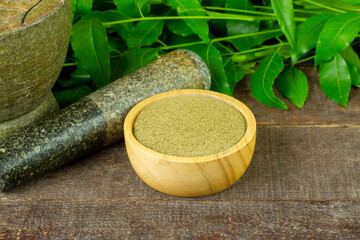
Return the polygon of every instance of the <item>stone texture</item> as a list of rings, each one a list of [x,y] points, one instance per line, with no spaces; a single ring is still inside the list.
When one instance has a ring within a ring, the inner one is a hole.
[[[71,1],[47,0],[49,1],[43,1],[30,11],[26,18],[23,26],[21,26],[21,19],[16,19],[6,24],[4,23],[0,24],[0,113],[0,122],[18,117],[30,111],[38,106],[45,99],[46,95],[51,89],[59,74],[66,55],[67,49],[69,43],[71,27]],[[6,1],[0,4],[3,9],[8,5],[9,11],[14,2]],[[15,15],[18,18],[23,16],[23,10],[19,10],[21,14]],[[21,1],[16,1],[17,4],[24,5]]]
[[[62,110],[58,116],[53,116],[0,141],[0,190],[6,190],[81,157],[91,153],[123,137],[123,122],[128,111],[141,100],[156,94],[171,90],[195,88],[200,89],[210,89],[210,74],[205,64],[200,57],[189,51],[179,50],[172,52],[125,77],[120,79]]]
[[[17,118],[8,121],[2,122],[0,122],[0,139],[4,138],[11,135],[16,132],[21,130],[29,125],[49,116],[50,115],[59,111],[59,107],[54,96],[50,90],[46,96],[45,100],[36,108],[33,110]]]

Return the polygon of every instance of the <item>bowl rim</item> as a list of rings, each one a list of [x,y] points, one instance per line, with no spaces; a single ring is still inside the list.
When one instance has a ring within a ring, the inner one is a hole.
[[[208,90],[188,89],[183,90],[177,90],[161,93],[148,98],[138,103],[130,110],[125,119],[124,124],[124,140],[130,142],[143,152],[149,154],[158,159],[174,162],[197,162],[195,163],[212,161],[229,156],[238,151],[248,144],[255,137],[256,131],[256,121],[254,115],[248,107],[240,101],[230,96],[220,93]],[[146,107],[154,102],[167,98],[176,96],[179,95],[199,95],[216,99],[232,106],[241,112],[247,122],[247,129],[244,135],[240,141],[228,149],[224,151],[210,155],[190,157],[182,157],[169,155],[157,152],[141,144],[135,137],[133,133],[133,125],[139,113]]]
[[[0,28],[0,35],[6,35],[11,34],[15,32],[22,31],[23,29],[27,29],[32,26],[35,25],[36,25],[47,19],[54,14],[60,9],[64,6],[66,1],[72,1],[70,0],[57,0],[57,4],[53,6],[50,10],[42,13],[36,16],[37,17],[29,18],[26,22],[25,20],[26,23],[22,25],[23,24],[19,23],[10,27],[11,28]]]

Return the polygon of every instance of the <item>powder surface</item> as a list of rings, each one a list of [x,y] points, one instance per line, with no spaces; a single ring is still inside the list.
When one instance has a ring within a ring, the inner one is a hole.
[[[133,127],[133,132],[136,139],[145,146],[155,151],[169,155],[183,157],[192,157],[205,156],[221,152],[230,148],[240,141],[246,132],[247,124],[243,115],[236,109],[228,104],[209,97],[189,95],[177,96],[157,101],[147,106],[140,112],[135,121]]]

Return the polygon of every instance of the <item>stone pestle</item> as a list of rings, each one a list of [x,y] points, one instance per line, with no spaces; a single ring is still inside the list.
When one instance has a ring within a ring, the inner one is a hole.
[[[62,110],[58,115],[54,115],[4,139],[0,140],[0,190],[4,191],[21,184],[72,161],[94,152],[99,149],[123,138],[123,123],[126,115],[131,108],[139,102],[153,95],[168,91],[180,89],[210,89],[210,74],[206,65],[200,57],[191,51],[183,50],[176,50],[160,58],[129,75],[119,79]]]

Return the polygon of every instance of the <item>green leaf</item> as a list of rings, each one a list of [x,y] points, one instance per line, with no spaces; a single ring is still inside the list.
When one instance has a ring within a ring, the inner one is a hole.
[[[74,24],[73,27],[71,37],[71,44],[76,57],[78,61],[78,66],[86,70],[91,76],[94,82],[95,88],[100,88],[104,86],[110,82],[110,59],[108,45],[108,41],[106,32],[105,28],[99,20],[95,18]]]
[[[286,38],[290,44],[291,46],[292,54],[292,61],[293,65],[295,63],[296,49],[296,40],[295,31],[296,27],[294,17],[293,1],[291,0],[271,0],[271,4],[278,21],[279,24]]]
[[[226,0],[203,0],[202,3],[203,6],[210,6],[223,7],[225,4]]]
[[[342,14],[336,15],[330,18],[325,24],[323,29],[320,34],[318,43],[317,43],[315,55],[315,67],[322,62],[328,61],[334,56],[338,53],[346,48],[356,37],[360,29],[360,15],[352,12],[348,12]]]
[[[124,16],[119,13],[118,11],[114,10],[109,10],[105,11],[93,11],[89,14],[83,17],[82,16],[82,20],[87,20],[92,18],[96,18],[98,19],[103,23],[104,23],[129,19],[129,17]],[[128,36],[128,34],[132,26],[132,23],[124,23],[120,24],[116,24],[112,25],[106,27],[110,29],[109,33],[115,32],[119,34],[122,38],[126,40]]]
[[[277,89],[286,97],[296,106],[299,108],[302,108],[308,95],[308,85],[306,76],[304,75],[302,71],[298,70],[293,67],[289,67],[291,68],[287,69],[281,73],[280,74],[277,79]]]
[[[151,62],[157,59],[158,57],[158,53],[159,49],[155,48],[134,48],[128,50],[124,53],[123,57],[114,63],[112,71],[112,80],[115,80],[121,77],[129,74]]]
[[[91,83],[91,78],[90,76],[85,70],[78,67],[75,70],[71,75],[71,79],[67,80],[60,80],[56,81],[60,84],[60,86],[64,88],[71,87],[79,85],[83,85],[89,83]]]
[[[226,26],[228,35],[230,36],[248,33],[253,33],[258,31],[259,29],[259,25],[260,25],[259,21],[252,22],[246,21],[226,21]],[[255,11],[255,9],[249,0],[227,0],[226,3],[225,7],[228,8],[247,10]],[[247,37],[249,38],[245,38],[233,39],[232,41],[235,47],[238,51],[241,51],[249,49],[253,47],[253,43],[252,38]],[[242,14],[245,15],[247,14]]]
[[[353,49],[351,45],[349,45],[345,50],[340,53],[342,55],[345,60],[351,63],[356,66],[357,69],[360,73],[360,60],[358,55]]]
[[[351,86],[351,78],[349,70],[345,61],[340,54],[335,55],[330,61],[321,63],[320,65],[319,78],[321,87],[325,94],[330,98],[339,104],[345,107],[347,106],[348,99],[349,93]]]
[[[152,44],[157,41],[158,37],[162,34],[163,27],[165,22],[164,20],[155,20],[153,21],[141,21],[135,25],[135,26],[130,32],[126,41],[129,48],[134,48],[135,46],[139,47],[144,46],[148,46]]]
[[[148,4],[148,0],[114,0],[114,2],[119,12],[124,16],[125,16],[134,18],[142,16],[140,14],[139,8],[142,12],[145,16],[150,10],[150,5]]]
[[[276,51],[264,59],[256,70],[251,76],[250,84],[253,96],[261,103],[265,104],[271,107],[275,107],[281,109],[288,109],[284,102],[277,98],[274,93],[272,89],[275,80],[284,67],[283,61],[278,51]]]
[[[77,3],[76,7],[77,11],[88,14],[89,13],[92,11],[93,4],[93,0],[76,0],[77,2]]]
[[[332,15],[324,14],[321,14],[310,17],[306,21],[299,25],[296,32],[297,41],[296,46],[297,52],[296,56],[296,60],[302,57],[308,53],[309,51],[315,47],[317,42],[319,38],[320,33],[325,24],[325,23],[329,18]]]
[[[192,51],[196,53],[204,60],[208,67],[210,71],[211,77],[211,90],[223,93],[231,96],[232,92],[223,66],[223,60],[221,54],[217,48],[211,45],[196,45],[185,48]]]
[[[357,87],[360,87],[360,74],[355,65],[350,63],[351,62],[346,61],[349,71],[351,78],[351,84]]]
[[[77,12],[77,1],[79,0],[73,0],[71,1],[72,5],[72,22],[73,24],[75,20],[75,16]]]
[[[352,86],[353,85],[359,87],[360,87],[360,60],[358,55],[353,49],[351,45],[350,44],[345,50],[340,53],[347,63],[351,77]]]
[[[63,108],[71,104],[92,93],[92,89],[87,85],[80,85],[82,86],[77,86],[63,90],[59,92],[56,92],[54,95],[60,107]]]
[[[230,88],[230,89],[233,94],[236,83],[240,81],[243,77],[245,74],[245,72],[243,72],[237,71],[236,67],[231,57],[224,57],[223,60],[223,65],[225,72]]]
[[[198,0],[169,0],[168,2],[172,8],[176,9],[179,16],[205,16],[205,14],[201,5]],[[191,28],[193,32],[197,34],[205,43],[209,43],[210,39],[209,38],[209,27],[206,19],[184,19],[185,23]]]
[[[195,34],[194,33],[183,20],[172,20],[166,22],[166,25],[169,30],[175,34],[185,37],[189,36],[193,34]]]
[[[351,4],[360,4],[360,0],[342,0],[344,1]]]

